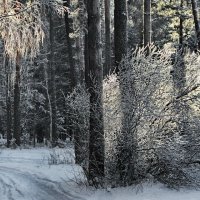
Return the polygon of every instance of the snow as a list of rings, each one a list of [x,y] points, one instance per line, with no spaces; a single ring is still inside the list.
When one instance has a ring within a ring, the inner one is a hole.
[[[178,191],[169,189],[160,184],[146,184],[146,182],[143,186],[139,186],[135,188],[131,187],[125,188],[112,189],[108,191],[105,191],[99,190],[93,193],[88,199],[89,200],[199,200],[200,198],[200,191],[190,190],[182,190]]]
[[[76,184],[80,180],[84,181],[82,171],[80,167],[74,164],[73,153],[73,148],[61,149],[58,148],[53,150],[45,148],[37,148],[35,149],[18,149],[14,150],[10,149],[6,149],[0,150],[0,200],[76,200],[80,199],[85,200],[159,200],[200,200],[200,191],[192,189],[182,189],[178,191],[169,189],[161,184],[149,183],[145,183],[137,186],[131,187],[111,189],[102,189],[96,190],[92,188],[88,188]],[[57,164],[51,165],[50,164],[56,155]]]
[[[68,191],[68,182],[75,179],[74,175],[80,173],[81,168],[76,165],[72,163],[55,165],[49,165],[50,154],[55,154],[51,150],[43,148],[36,149],[19,149],[15,150],[7,149],[3,149],[0,153],[0,200],[57,200],[55,199],[64,200],[81,199],[71,191]],[[64,153],[64,154],[68,153],[69,161],[72,155],[72,152],[60,149],[56,149],[58,154]]]

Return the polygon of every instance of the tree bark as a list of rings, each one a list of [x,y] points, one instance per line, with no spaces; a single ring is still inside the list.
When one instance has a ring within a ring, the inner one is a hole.
[[[79,83],[82,85],[84,85],[85,79],[85,65],[84,61],[85,63],[84,56],[84,29],[86,28],[85,25],[86,19],[85,15],[86,9],[85,5],[84,0],[80,0],[78,1],[79,11],[79,22],[80,26],[78,42],[79,44],[79,57],[78,55],[79,63],[80,75],[80,79]]]
[[[179,28],[179,48],[182,48],[183,46],[183,23],[184,21],[182,15],[180,15],[179,23],[180,21]],[[180,6],[182,10],[183,8],[183,0],[181,0]]]
[[[51,116],[50,123],[50,128],[52,137],[52,141],[51,141],[53,146],[55,146],[58,138],[57,133],[57,124],[56,126],[57,120],[57,116],[56,99],[56,92],[55,75],[55,71],[54,54],[54,26],[52,12],[50,9],[50,22],[49,26],[50,30],[49,35],[50,42],[49,65],[49,89],[51,101],[50,100],[51,106],[51,112],[52,112],[50,116]]]
[[[100,4],[99,0],[88,0],[87,4],[88,18],[88,48],[89,68],[87,76],[89,81],[86,86],[90,94],[90,119],[89,142],[89,181],[91,185],[100,185],[103,183],[104,175],[104,137],[103,114],[103,104],[102,100],[103,80],[103,74],[101,56],[101,51],[100,38],[101,40],[100,34],[101,30],[100,29]]]
[[[76,78],[76,74],[75,61],[73,54],[73,40],[74,39],[70,38],[70,34],[73,33],[72,25],[73,23],[72,19],[69,16],[69,11],[65,11],[65,21],[66,35],[67,43],[68,53],[68,57],[70,68],[70,78],[69,76],[70,84],[69,93],[71,93],[74,89],[77,84]],[[65,118],[67,118],[66,122],[68,127],[68,133],[70,137],[71,142],[73,137],[74,132],[72,128],[70,112],[69,112],[68,116]],[[71,2],[70,0],[66,0],[64,3],[64,7],[65,5],[70,11],[71,6]]]
[[[111,68],[111,37],[110,22],[111,18],[110,13],[110,0],[104,0],[105,6],[105,58],[104,71],[104,75],[108,75]]]
[[[12,114],[11,93],[11,73],[10,66],[8,62],[8,58],[7,55],[3,55],[5,56],[4,58],[4,62],[6,73],[6,111],[7,117],[6,121],[7,131],[7,146],[9,149],[12,137],[12,131],[11,133],[12,127]]]
[[[75,74],[76,76],[75,67],[75,61],[73,57],[73,46],[72,48],[73,41],[70,37],[70,34],[73,33],[72,24],[73,23],[69,16],[69,12],[67,11],[65,11],[65,19],[66,35],[67,39],[68,55],[70,67],[70,78],[71,86],[70,91],[71,93],[76,85],[76,79]],[[70,8],[70,0],[66,0],[64,3],[64,7],[65,5],[69,10]]]
[[[200,28],[199,19],[198,8],[197,1],[195,0],[191,0],[192,8],[193,16],[195,27],[196,34],[197,38],[197,45],[199,51],[200,49]]]
[[[90,79],[88,75],[89,75],[89,62],[88,47],[88,32],[89,31],[85,31],[85,36],[84,51],[84,55],[85,71],[85,84],[88,85],[89,85],[89,79]],[[86,7],[87,8],[88,3],[87,1],[89,0],[84,0]],[[88,24],[85,25],[87,26],[86,29],[88,30]]]
[[[144,35],[144,47],[146,47],[151,44],[152,27],[151,20],[151,0],[144,0],[144,27],[143,29],[144,33],[143,37]]]
[[[116,69],[115,71],[118,75],[119,71],[119,65],[123,58],[123,57],[127,55],[127,5],[126,0],[114,0],[115,7],[114,8],[114,36],[115,54],[115,63]]]
[[[10,146],[11,141],[12,137],[12,131],[11,133],[12,127],[12,114],[11,97],[11,71],[10,66],[8,61],[8,57],[5,53],[4,55],[4,66],[6,73],[6,115],[7,119],[6,120],[7,136],[7,148],[11,147]],[[8,12],[7,11],[7,0],[3,0],[4,9],[4,13]]]
[[[15,75],[14,92],[14,131],[13,136],[15,140],[16,145],[19,146],[20,146],[21,142],[20,138],[21,136],[20,119],[20,72],[20,62],[21,58],[19,52],[17,52],[16,63]]]

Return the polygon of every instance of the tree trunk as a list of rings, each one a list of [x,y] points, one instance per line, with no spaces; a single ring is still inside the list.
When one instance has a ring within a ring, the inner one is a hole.
[[[16,145],[20,146],[21,142],[20,138],[21,134],[20,123],[20,60],[21,60],[19,52],[17,52],[16,63],[15,77],[14,90],[14,131],[13,135],[15,140]]]
[[[90,79],[88,75],[89,75],[89,62],[88,47],[88,33],[89,32],[85,31],[85,36],[84,51],[84,55],[85,71],[85,84],[88,85],[89,85],[89,79]],[[84,0],[86,7],[87,9],[87,1],[89,0]],[[88,24],[86,24],[87,27],[86,28],[88,31]]]
[[[197,42],[198,50],[200,50],[200,28],[199,19],[198,8],[197,1],[195,0],[191,0],[192,8],[193,15],[195,27],[196,34],[197,38]]]
[[[66,35],[67,43],[68,53],[68,57],[70,68],[70,77],[69,75],[70,84],[69,93],[71,93],[74,89],[77,84],[76,77],[76,73],[75,62],[73,54],[73,41],[70,37],[70,34],[73,33],[72,25],[73,23],[72,19],[69,16],[69,12],[67,11],[65,11],[65,19]],[[68,129],[68,133],[70,137],[71,142],[73,137],[74,132],[72,128],[70,112],[69,113],[67,117],[66,116],[67,120],[66,121]],[[66,0],[64,3],[64,7],[65,5],[69,10],[71,6],[71,2],[70,0]]]
[[[151,44],[151,35],[152,31],[151,16],[151,0],[144,0],[144,29],[143,27],[144,33],[144,47],[146,47]]]
[[[76,59],[77,79],[77,85],[79,85],[82,87],[86,86],[85,85],[85,68],[84,49],[84,33],[86,22],[86,17],[85,15],[86,9],[84,0],[79,0],[78,3],[78,10],[79,10],[78,14],[78,18],[79,32],[76,37],[76,53],[77,59]],[[88,157],[85,151],[85,145],[86,145],[83,141],[87,140],[88,137],[87,132],[81,132],[80,127],[79,125],[82,123],[80,118],[76,118],[78,119],[74,119],[74,120],[77,125],[74,126],[74,137],[75,157],[75,162],[83,167],[85,167],[85,163],[89,162],[88,161]]]
[[[49,35],[50,39],[50,43],[49,64],[49,70],[50,74],[49,81],[49,88],[50,96],[51,102],[50,100],[51,106],[51,112],[52,112],[50,116],[51,116],[50,123],[50,128],[52,136],[52,141],[51,141],[53,146],[55,146],[58,138],[57,133],[57,128],[56,124],[57,120],[57,116],[56,99],[56,93],[55,76],[55,71],[54,54],[54,26],[52,12],[50,9],[50,26],[49,24],[50,31]]]
[[[12,137],[12,132],[11,134],[12,126],[12,116],[11,95],[11,71],[10,66],[8,61],[8,57],[5,53],[4,55],[4,66],[6,73],[6,113],[7,117],[6,121],[7,135],[7,148],[11,147],[10,146],[11,141]],[[4,13],[8,12],[7,11],[7,0],[3,0],[4,9]]]
[[[104,0],[105,6],[105,58],[104,71],[104,75],[108,75],[111,68],[111,38],[110,21],[110,17],[111,19],[110,12],[110,0]]]
[[[101,57],[100,32],[100,4],[99,0],[88,0],[87,4],[88,16],[88,50],[89,64],[89,68],[87,76],[89,81],[86,86],[90,94],[90,119],[89,142],[89,180],[90,184],[95,185],[100,185],[103,183],[104,173],[104,137],[103,114],[103,104],[102,100],[103,80],[103,74]]]
[[[184,23],[183,17],[181,14],[180,16],[179,23],[180,21],[179,28],[179,47],[180,49],[183,48],[183,21]],[[181,0],[180,6],[182,10],[183,8],[183,0]]]
[[[85,26],[86,19],[85,15],[86,9],[85,5],[84,0],[80,0],[78,1],[79,7],[79,22],[80,26],[79,35],[79,57],[78,55],[79,60],[80,76],[80,81],[79,81],[81,85],[84,85],[85,79],[85,65],[84,61],[85,63],[84,56],[84,31],[86,27]]]
[[[4,55],[4,62],[6,73],[6,77],[7,75],[6,80],[6,109],[7,117],[6,121],[7,129],[7,146],[9,149],[12,137],[12,132],[11,134],[12,126],[12,112],[11,108],[12,110],[11,101],[11,73],[10,66],[8,62],[8,58],[7,55]]]
[[[71,86],[70,91],[71,93],[76,85],[76,79],[75,74],[76,76],[75,67],[75,61],[73,57],[73,46],[72,48],[73,41],[70,37],[70,34],[73,33],[72,24],[72,19],[69,18],[69,14],[68,11],[65,11],[65,23],[67,39],[68,55],[70,67],[70,78]],[[69,10],[70,8],[70,0],[66,0],[64,3],[64,7],[65,5]]]
[[[126,0],[114,0],[115,7],[114,8],[114,36],[115,54],[115,62],[116,70],[115,70],[118,75],[119,72],[119,65],[122,60],[123,57],[127,55],[127,5]]]

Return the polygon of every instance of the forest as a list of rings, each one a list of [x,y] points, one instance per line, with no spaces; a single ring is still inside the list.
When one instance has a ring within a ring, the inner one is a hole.
[[[53,192],[49,200],[80,199],[61,189],[60,182],[53,179],[41,178],[34,179],[34,173],[30,176],[28,168],[36,164],[26,163],[30,159],[34,162],[38,162],[36,157],[50,153],[50,157],[43,159],[49,165],[53,165],[48,174],[55,172],[59,174],[60,165],[68,167],[73,164],[74,168],[81,171],[74,172],[77,185],[84,185],[88,188],[95,188],[109,192],[117,188],[139,187],[148,182],[165,185],[165,187],[178,190],[182,188],[200,189],[200,30],[200,1],[196,0],[0,0],[0,199],[5,200],[43,200],[42,192]],[[17,182],[23,178],[23,185],[27,178],[37,186],[36,193],[40,191],[41,195],[28,197],[24,190],[16,188]],[[95,197],[87,198],[92,200],[101,199],[122,199],[129,200],[128,196],[111,198],[105,196],[100,198]],[[51,191],[49,184],[54,184]],[[28,170],[23,172],[24,166]],[[17,165],[21,162],[22,167]],[[19,163],[15,163],[19,158]]]

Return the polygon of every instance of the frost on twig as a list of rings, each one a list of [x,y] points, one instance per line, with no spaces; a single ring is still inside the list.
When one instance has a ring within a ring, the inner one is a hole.
[[[43,41],[45,35],[44,32],[44,24],[42,19],[41,14],[45,7],[52,7],[51,11],[55,12],[61,15],[64,13],[64,8],[60,0],[45,0],[41,1],[37,0],[34,0],[25,4],[22,4],[17,1],[4,1],[0,0],[0,37],[3,39],[4,43],[5,52],[8,56],[12,62],[15,62],[17,54],[24,58],[34,58],[39,52],[40,46]]]

